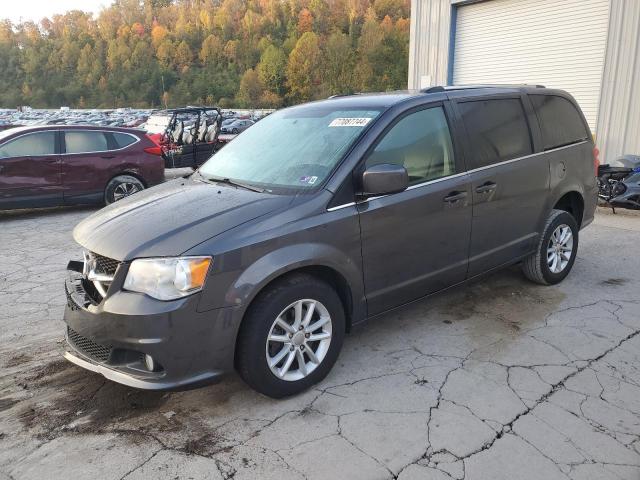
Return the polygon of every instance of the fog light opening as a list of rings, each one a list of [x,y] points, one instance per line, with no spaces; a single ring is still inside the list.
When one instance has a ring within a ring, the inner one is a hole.
[[[156,369],[156,364],[152,356],[145,354],[144,357],[144,364],[148,371],[152,372]]]

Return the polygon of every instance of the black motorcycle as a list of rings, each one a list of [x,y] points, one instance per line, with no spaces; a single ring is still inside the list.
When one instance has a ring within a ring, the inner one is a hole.
[[[626,155],[617,159],[610,164],[600,165],[598,171],[599,198],[604,205],[612,207],[615,211],[616,207],[636,210],[640,210],[640,156],[632,155]]]

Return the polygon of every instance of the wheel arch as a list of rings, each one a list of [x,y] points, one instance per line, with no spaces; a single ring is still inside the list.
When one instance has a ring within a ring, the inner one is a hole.
[[[552,208],[565,211],[573,216],[579,228],[581,227],[584,213],[585,202],[582,193],[576,190],[570,190],[563,193],[555,202]]]
[[[340,299],[343,305],[345,314],[345,322],[346,332],[350,331],[354,321],[354,307],[356,310],[356,324],[359,319],[358,310],[352,288],[343,274],[334,268],[326,265],[318,264],[310,264],[280,271],[261,284],[250,298],[242,312],[242,319],[238,328],[238,332],[247,312],[260,293],[274,284],[289,276],[297,274],[307,274],[315,277],[327,283],[334,288]]]
[[[144,178],[139,172],[130,170],[123,170],[111,176],[106,183],[105,189],[112,180],[120,176],[131,176],[135,178],[140,181],[143,185],[145,189],[148,188],[148,184]]]
[[[339,272],[333,268],[325,265],[308,265],[288,271],[275,278],[262,288],[267,288],[272,284],[288,276],[298,274],[305,274],[310,275],[323,281],[333,287],[340,298],[345,312],[345,327],[347,332],[350,331],[352,325],[353,305],[353,293],[349,284],[345,277]]]
[[[246,268],[226,293],[225,298],[227,305],[242,306],[241,319],[237,327],[238,331],[247,311],[256,298],[264,289],[288,275],[299,273],[309,274],[326,282],[336,290],[344,306],[347,331],[355,324],[366,318],[366,306],[360,266],[351,259],[343,252],[330,245],[313,243],[292,245],[282,248],[262,257]]]
[[[234,337],[233,359],[234,365],[237,365],[238,342],[240,341],[240,331],[247,315],[252,305],[258,298],[261,292],[288,277],[298,274],[307,274],[324,281],[334,288],[342,303],[345,315],[345,331],[350,332],[353,320],[353,293],[345,277],[335,269],[326,265],[312,264],[301,266],[281,272],[262,285],[251,298],[244,309],[241,318],[236,327],[236,331]]]

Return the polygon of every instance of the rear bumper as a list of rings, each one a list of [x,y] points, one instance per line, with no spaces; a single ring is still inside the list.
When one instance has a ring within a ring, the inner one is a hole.
[[[235,308],[226,308],[197,312],[198,295],[170,302],[162,302],[143,295],[121,291],[109,295],[98,305],[93,304],[84,290],[82,276],[74,272],[70,272],[64,284],[68,300],[63,319],[67,326],[65,358],[78,366],[100,374],[111,380],[135,388],[154,390],[180,389],[213,383],[233,368],[233,357],[239,314]],[[145,366],[144,355],[151,355],[157,367],[151,371]]]
[[[594,188],[585,192],[583,216],[580,228],[581,230],[593,222],[596,208],[598,201],[598,188],[596,183]]]

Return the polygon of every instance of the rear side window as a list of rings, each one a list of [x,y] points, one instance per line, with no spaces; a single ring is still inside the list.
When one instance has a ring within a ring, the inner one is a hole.
[[[106,136],[103,132],[97,131],[79,131],[65,131],[65,137],[66,153],[86,153],[106,151],[109,150]]]
[[[479,168],[533,153],[530,133],[522,104],[519,99],[496,99],[490,100],[465,102],[458,104],[470,142],[473,168]]]
[[[541,128],[544,150],[556,148],[585,140],[589,137],[589,133],[583,121],[581,116],[573,103],[563,97],[550,95],[530,95],[530,98],[536,111]]]
[[[112,133],[115,144],[118,149],[127,147],[136,141],[136,138],[129,134],[119,133],[114,132]]]
[[[419,111],[408,115],[399,121],[383,138],[365,162],[367,167],[374,165],[391,163],[405,167],[409,176],[410,184],[416,184],[453,174],[455,169],[452,143],[446,118],[442,106]]]
[[[31,156],[48,155],[55,154],[55,132],[52,131],[34,133],[25,135],[10,141],[0,147],[0,158],[20,157]]]

